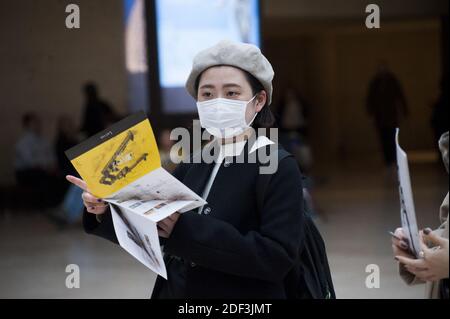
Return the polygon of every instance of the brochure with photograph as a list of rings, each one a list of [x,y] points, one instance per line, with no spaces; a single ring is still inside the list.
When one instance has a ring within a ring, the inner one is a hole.
[[[116,235],[121,246],[130,254],[156,273],[167,279],[167,275],[158,238],[157,222],[176,212],[182,213],[206,204],[203,199],[161,167],[159,152],[150,123],[143,110],[124,119],[76,146],[66,151],[66,155],[87,185],[89,192],[109,203]]]

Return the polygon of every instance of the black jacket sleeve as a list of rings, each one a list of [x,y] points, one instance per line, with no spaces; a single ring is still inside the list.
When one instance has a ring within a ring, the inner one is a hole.
[[[111,241],[114,243],[118,244],[118,241],[115,232],[112,219],[110,208],[108,207],[107,211],[101,216],[101,222],[98,222],[95,214],[90,213],[84,210],[83,215],[83,225],[84,229],[88,234],[92,234],[106,239]]]
[[[291,156],[280,161],[277,172],[272,175],[266,190],[260,216],[260,229],[243,234],[232,225],[224,221],[208,216],[200,215],[193,211],[182,214],[178,220],[165,246],[165,252],[184,258],[204,267],[231,274],[275,282],[281,281],[295,264],[303,237],[302,229],[303,221],[302,207],[303,201],[301,182],[301,175],[296,162]]]

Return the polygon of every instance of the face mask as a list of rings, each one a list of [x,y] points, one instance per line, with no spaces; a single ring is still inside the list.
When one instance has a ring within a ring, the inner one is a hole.
[[[211,134],[219,138],[228,138],[236,136],[244,132],[251,125],[257,114],[256,112],[250,123],[247,123],[245,117],[247,105],[256,98],[256,94],[250,101],[243,101],[221,98],[217,98],[209,101],[197,102],[197,107],[201,126],[207,130]]]

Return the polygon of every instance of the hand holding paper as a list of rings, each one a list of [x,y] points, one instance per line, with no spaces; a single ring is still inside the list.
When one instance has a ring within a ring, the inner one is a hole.
[[[102,199],[98,198],[93,195],[88,191],[86,183],[82,180],[74,176],[69,175],[65,177],[67,180],[84,191],[82,194],[83,203],[89,213],[98,214],[103,214],[106,212],[108,205]]]
[[[204,200],[161,167],[160,158],[153,132],[144,112],[139,112],[128,117],[67,151],[66,154],[83,180],[70,176],[66,177],[69,181],[83,189],[83,200],[89,212],[96,214],[104,213],[106,209],[104,202],[109,203],[115,231],[119,244],[133,256],[149,268],[165,278],[167,274],[159,243],[158,233],[163,237],[169,237],[173,224],[167,218],[177,212],[184,212],[206,204]],[[158,232],[157,223],[161,226]]]

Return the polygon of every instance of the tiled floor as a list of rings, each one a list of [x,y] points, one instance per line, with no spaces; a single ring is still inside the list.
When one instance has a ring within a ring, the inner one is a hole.
[[[14,213],[0,216],[0,298],[149,298],[155,277],[152,273],[117,246],[103,240],[84,234],[79,227],[60,230],[42,215]],[[321,175],[327,176],[327,182],[316,190],[315,196],[323,212],[318,224],[326,241],[337,294],[339,298],[422,298],[423,287],[406,287],[398,276],[390,248],[390,238],[387,232],[394,229],[399,223],[398,195],[394,184],[386,182],[381,168],[366,169],[343,165],[339,170],[330,168]],[[411,166],[413,174],[412,179],[420,226],[436,226],[438,222],[438,211],[439,205],[448,188],[448,177],[441,167],[429,165]],[[380,288],[367,289],[365,285],[366,275],[365,269],[368,264],[377,264],[380,270]],[[65,270],[68,264],[77,264],[80,269],[80,288],[67,289],[65,283],[67,274]]]

